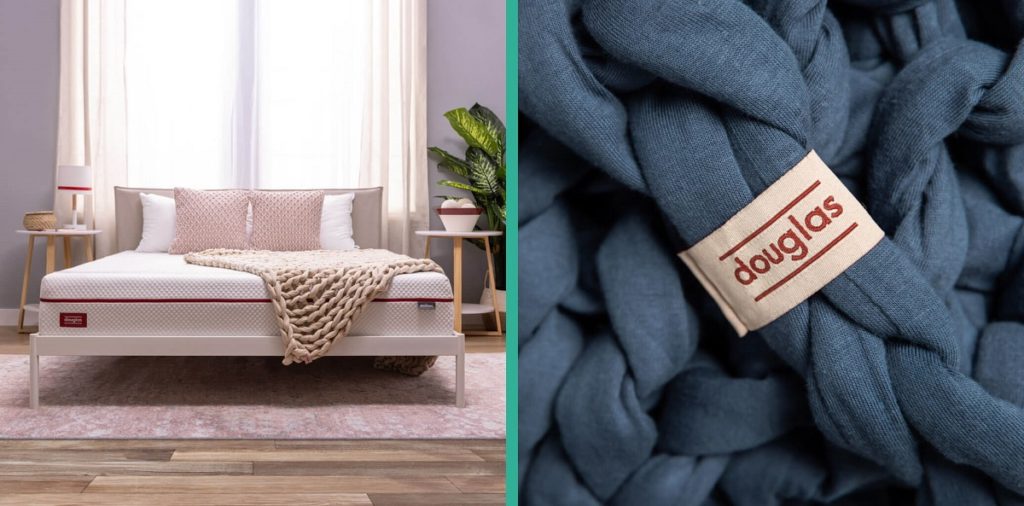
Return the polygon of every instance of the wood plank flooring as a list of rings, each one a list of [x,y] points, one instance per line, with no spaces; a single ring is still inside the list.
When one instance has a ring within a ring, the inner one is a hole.
[[[454,505],[504,504],[505,440],[0,440],[0,506],[9,505],[231,505]],[[28,336],[17,334],[13,327],[0,327],[0,354],[27,354]],[[505,344],[501,337],[467,337],[467,353],[503,352]]]
[[[0,326],[0,354],[19,355],[27,355],[29,348],[29,334],[17,334],[17,328],[13,326]],[[35,327],[30,328],[35,332]]]
[[[1,440],[0,445],[0,504],[201,504],[206,505],[261,504],[504,504],[504,440],[327,440],[323,441],[215,440]]]

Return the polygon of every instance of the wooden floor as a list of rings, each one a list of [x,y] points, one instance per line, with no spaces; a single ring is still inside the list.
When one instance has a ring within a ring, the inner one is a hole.
[[[0,505],[48,504],[229,505],[293,504],[297,505],[504,504],[505,440],[125,440],[0,440]],[[0,327],[0,354],[28,354],[28,336],[17,334],[12,327]],[[467,353],[503,352],[505,344],[501,337],[467,337]]]
[[[504,442],[495,440],[381,441],[162,440],[12,441],[0,441],[0,505],[46,504],[233,505],[297,504],[301,505],[488,504],[504,504]]]
[[[29,351],[29,336],[26,334],[17,334],[17,327],[9,326],[0,326],[0,354],[7,354],[14,355],[23,354],[27,355]]]

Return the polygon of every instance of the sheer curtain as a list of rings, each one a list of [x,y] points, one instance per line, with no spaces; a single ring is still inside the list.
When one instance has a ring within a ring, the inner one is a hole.
[[[412,231],[427,225],[425,113],[425,0],[264,0],[211,1],[205,0],[62,0],[62,54],[58,164],[85,163],[96,169],[95,225],[113,231],[113,185],[153,187],[188,186],[202,188],[308,188],[384,186],[386,219],[382,225],[387,249],[406,253],[415,247]],[[113,252],[113,232],[96,246],[100,255]]]
[[[114,250],[113,217],[114,204],[113,186],[125,183],[127,178],[126,133],[128,128],[126,120],[125,83],[123,75],[125,56],[124,1],[90,2],[62,0],[60,17],[60,56],[61,62],[58,115],[57,165],[89,165],[94,167],[93,195],[85,202],[85,222],[107,231],[95,239],[97,254],[107,254]],[[70,222],[71,200],[55,193],[54,207],[60,224]]]

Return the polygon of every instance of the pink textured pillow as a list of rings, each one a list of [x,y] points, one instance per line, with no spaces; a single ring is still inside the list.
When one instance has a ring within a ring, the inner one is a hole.
[[[174,254],[181,254],[213,248],[247,249],[246,219],[249,202],[249,190],[222,190],[206,191],[183,188],[174,188],[176,215],[175,236],[168,252]]]
[[[253,249],[280,251],[299,251],[320,249],[320,235],[321,217],[324,195],[323,191],[254,191],[251,195],[253,222],[250,244]]]

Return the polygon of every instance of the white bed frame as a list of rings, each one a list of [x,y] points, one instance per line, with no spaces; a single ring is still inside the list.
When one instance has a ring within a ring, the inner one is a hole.
[[[30,335],[30,408],[39,407],[39,392],[40,356],[269,356],[284,357],[284,344],[279,336],[48,336],[35,333]],[[455,356],[456,407],[465,407],[465,334],[454,332],[450,335],[396,336],[349,336],[334,342],[326,356]],[[380,206],[382,188],[352,190],[327,190],[328,194],[350,192],[356,193],[353,214],[354,236],[357,243],[366,247],[377,247],[379,240]],[[139,192],[173,194],[173,190],[155,189],[116,188],[117,202],[118,250],[133,249],[141,235],[141,205],[137,205]]]
[[[45,336],[35,333],[30,335],[30,408],[39,407],[39,375],[40,356],[284,356],[284,347],[279,337],[261,336],[157,336],[136,337],[116,336]],[[334,343],[327,356],[423,356],[428,355],[455,356],[456,392],[456,407],[464,408],[465,359],[464,334],[454,333],[450,336],[348,336]]]

